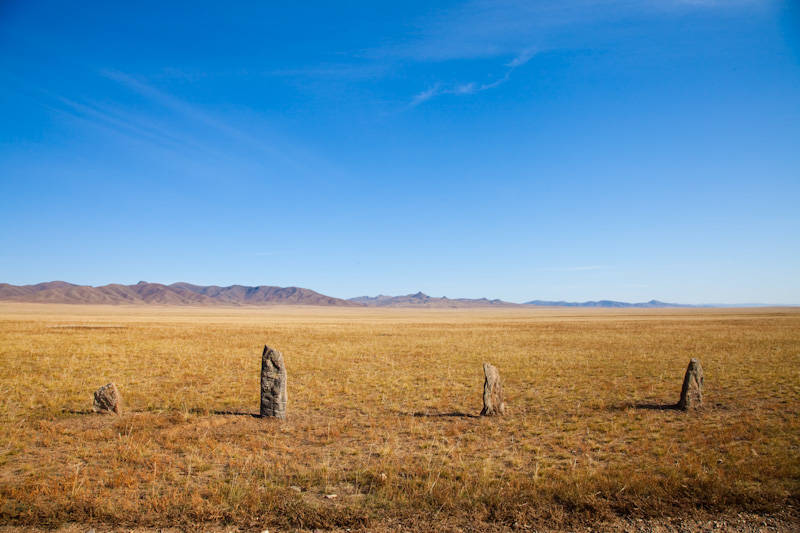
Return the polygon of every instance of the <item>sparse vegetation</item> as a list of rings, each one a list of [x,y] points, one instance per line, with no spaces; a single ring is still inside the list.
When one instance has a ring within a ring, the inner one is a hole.
[[[670,516],[695,510],[765,512],[796,505],[800,489],[800,311],[794,309],[734,310],[614,310],[558,309],[433,310],[306,308],[237,309],[169,309],[1,304],[0,323],[0,522],[8,524],[58,524],[68,521],[159,526],[228,522],[247,528],[353,528],[391,522],[407,524],[490,522],[520,527],[533,524],[563,527],[621,516]],[[256,419],[261,351],[265,343],[283,352],[289,372],[289,413],[287,422]],[[664,408],[676,402],[689,358],[699,357],[706,375],[705,408],[694,414]],[[496,364],[503,378],[507,417],[480,419],[484,361]],[[91,414],[91,392],[110,381],[115,381],[126,402],[123,417]]]

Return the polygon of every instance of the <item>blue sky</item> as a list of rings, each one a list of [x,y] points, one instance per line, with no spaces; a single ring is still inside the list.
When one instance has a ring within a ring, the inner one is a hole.
[[[89,285],[139,282],[302,286],[336,297],[423,292],[436,296],[499,298],[517,303],[537,299],[800,304],[800,9],[796,3],[765,0],[516,1],[430,2],[44,2],[33,0],[0,3],[0,281],[19,285],[59,279]]]

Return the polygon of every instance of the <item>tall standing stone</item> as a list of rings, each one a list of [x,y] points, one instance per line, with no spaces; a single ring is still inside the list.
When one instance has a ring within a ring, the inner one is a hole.
[[[122,410],[122,397],[114,383],[112,382],[98,389],[94,394],[93,411],[100,413],[114,413],[121,416]]]
[[[286,418],[287,395],[287,375],[282,353],[265,345],[262,355],[261,386],[260,417],[267,417]]]
[[[485,376],[483,399],[484,406],[480,416],[501,416],[505,414],[505,408],[500,377],[497,368],[488,363],[484,363],[483,367]]]
[[[686,372],[682,388],[678,407],[683,410],[700,408],[702,406],[703,386],[703,371],[698,359],[691,359]]]

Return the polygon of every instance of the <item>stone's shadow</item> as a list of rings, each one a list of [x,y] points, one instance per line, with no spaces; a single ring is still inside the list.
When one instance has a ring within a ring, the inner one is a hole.
[[[73,409],[63,409],[62,412],[65,413],[77,415],[101,414],[91,409],[75,410]]]
[[[601,409],[604,409],[610,411],[615,411],[642,410],[665,411],[679,411],[680,409],[677,403],[671,404],[645,403],[639,403],[626,402],[618,404],[613,404]]]
[[[246,412],[222,411],[210,411],[210,413],[215,415],[234,416],[245,416],[255,418],[261,418],[259,414],[248,413]]]
[[[433,418],[442,417],[467,418],[480,418],[478,415],[459,412],[439,413],[413,412],[412,417],[429,417]]]
[[[673,404],[638,404],[634,405],[634,409],[649,410],[665,411],[674,410],[681,410],[677,403]]]

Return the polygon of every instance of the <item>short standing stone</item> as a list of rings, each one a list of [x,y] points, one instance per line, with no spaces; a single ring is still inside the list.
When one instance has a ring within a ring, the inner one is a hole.
[[[483,367],[485,376],[483,399],[484,406],[480,416],[497,416],[505,414],[505,407],[503,397],[502,387],[499,373],[496,367],[488,363],[484,363]]]
[[[275,350],[265,345],[262,355],[261,386],[260,417],[274,417],[285,419],[287,402],[287,375],[282,354]]]
[[[697,359],[691,359],[686,372],[678,405],[679,408],[683,410],[700,408],[702,406],[703,386],[703,380],[704,380],[702,367]]]
[[[114,383],[112,382],[98,389],[94,394],[93,411],[101,413],[114,413],[118,415],[122,415],[122,397]]]

